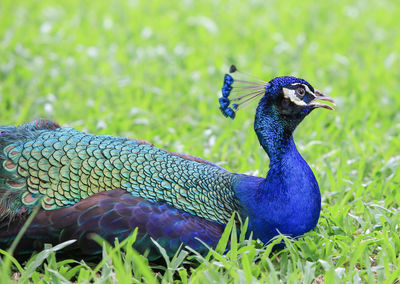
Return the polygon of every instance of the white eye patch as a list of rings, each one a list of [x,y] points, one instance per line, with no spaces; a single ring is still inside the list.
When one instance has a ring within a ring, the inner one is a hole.
[[[284,96],[284,98],[288,99],[295,104],[301,106],[305,106],[308,104],[305,102],[296,95],[296,91],[293,87],[293,89],[289,88],[282,88]],[[300,85],[304,88],[306,92],[314,97],[315,97],[314,93],[311,91],[307,85],[299,83],[295,83],[291,85],[291,86],[295,87]]]
[[[283,88],[283,90],[284,98],[288,99],[295,104],[301,106],[306,106],[307,104],[299,98],[296,95],[295,90],[291,89]]]

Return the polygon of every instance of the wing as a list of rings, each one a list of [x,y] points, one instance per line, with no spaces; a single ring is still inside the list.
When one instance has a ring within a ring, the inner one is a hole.
[[[101,253],[101,247],[90,238],[92,233],[98,234],[109,242],[114,243],[115,238],[122,240],[131,234],[136,227],[138,227],[138,236],[134,246],[140,253],[150,249],[149,258],[154,259],[158,258],[159,254],[150,238],[154,239],[162,245],[170,255],[173,255],[182,243],[202,252],[206,252],[206,248],[196,238],[200,239],[212,247],[216,245],[224,229],[224,225],[195,216],[175,208],[168,204],[154,203],[139,197],[135,197],[123,190],[112,190],[93,195],[72,206],[51,211],[41,209],[24,235],[17,248],[19,254],[26,254],[36,250],[42,250],[44,243],[56,244],[71,239],[76,239],[77,242],[65,248],[65,253],[71,253],[75,256],[82,257],[96,255]],[[13,221],[1,221],[0,226],[0,248],[9,246],[25,222],[26,218],[20,218]]]
[[[194,215],[221,223],[226,223],[238,205],[232,186],[235,181],[235,175],[207,161],[188,155],[172,153],[158,148],[145,141],[105,135],[93,135],[84,133],[71,128],[63,128],[50,121],[44,120],[16,127],[0,127],[0,218],[12,217],[31,210],[40,202],[44,210],[52,211],[72,206],[97,193],[118,188],[155,203],[158,202],[165,203]]]

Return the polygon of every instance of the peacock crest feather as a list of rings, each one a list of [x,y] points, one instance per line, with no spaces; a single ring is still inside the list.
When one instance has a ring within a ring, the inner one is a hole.
[[[219,97],[220,109],[224,116],[234,119],[236,114],[240,107],[252,101],[258,97],[264,95],[269,86],[268,82],[266,82],[248,74],[242,72],[237,69],[235,65],[231,65],[230,69],[228,74],[225,74],[224,79],[222,90],[222,97]],[[231,94],[237,96],[233,98],[229,98]]]

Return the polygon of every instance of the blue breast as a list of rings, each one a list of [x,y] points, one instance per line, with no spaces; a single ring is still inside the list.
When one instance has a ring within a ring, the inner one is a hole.
[[[268,242],[272,238],[280,233],[288,236],[295,237],[303,234],[315,228],[319,217],[321,205],[321,200],[319,188],[313,172],[298,152],[291,138],[288,149],[279,160],[270,164],[270,169],[266,178],[260,178],[244,175],[238,175],[234,187],[235,192],[239,200],[240,207],[240,214],[244,217],[249,216],[249,231],[253,231],[254,237],[258,238],[264,242]]]

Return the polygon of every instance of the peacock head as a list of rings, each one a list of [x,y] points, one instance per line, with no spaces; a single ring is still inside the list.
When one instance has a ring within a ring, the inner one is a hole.
[[[328,101],[334,104],[334,100],[320,91],[315,89],[305,80],[291,76],[277,77],[268,82],[263,81],[244,73],[238,71],[233,64],[230,68],[229,73],[225,75],[222,90],[222,96],[219,100],[220,104],[220,109],[225,116],[233,119],[241,106],[261,96],[263,96],[259,104],[259,108],[265,111],[272,111],[286,120],[299,122],[314,109],[320,107],[333,110],[332,106],[319,102],[322,101]],[[239,95],[231,99],[230,95],[235,93]]]

